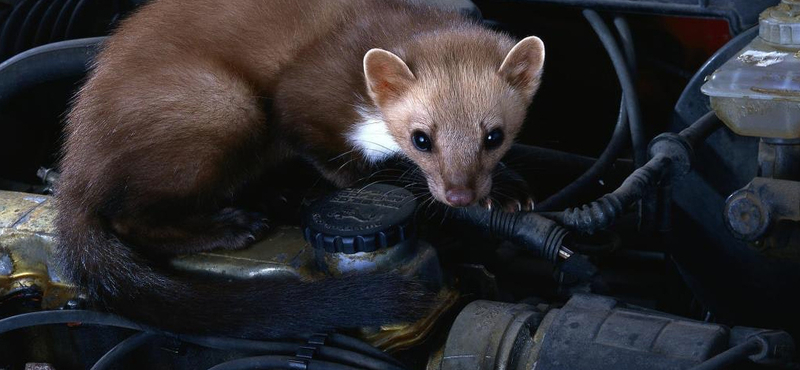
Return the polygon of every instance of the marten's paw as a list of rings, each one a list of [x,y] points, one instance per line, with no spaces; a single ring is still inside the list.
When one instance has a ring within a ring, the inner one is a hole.
[[[224,208],[218,212],[214,219],[217,223],[218,227],[224,228],[227,232],[225,246],[226,249],[237,249],[248,246],[258,240],[262,239],[270,230],[269,221],[262,213],[247,211],[236,208]]]
[[[487,208],[499,208],[507,212],[530,211],[534,209],[534,201],[532,191],[527,182],[517,173],[504,165],[501,162],[495,170],[493,181],[493,185],[490,197],[482,201],[482,205]]]

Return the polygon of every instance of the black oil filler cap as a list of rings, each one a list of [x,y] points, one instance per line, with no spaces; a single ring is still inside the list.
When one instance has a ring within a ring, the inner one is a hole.
[[[350,254],[360,252],[371,252],[383,248],[392,246],[402,241],[412,238],[414,233],[413,219],[416,203],[413,194],[406,189],[386,184],[373,184],[362,188],[349,188],[340,190],[311,204],[306,211],[303,228],[305,239],[315,248],[333,253],[338,252]]]

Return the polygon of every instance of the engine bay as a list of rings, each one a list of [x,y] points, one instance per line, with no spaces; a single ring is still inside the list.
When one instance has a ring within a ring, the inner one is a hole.
[[[533,211],[506,212],[498,207],[446,208],[401,180],[409,171],[400,164],[355,187],[338,189],[322,180],[305,162],[274,169],[275,188],[265,190],[276,205],[275,225],[264,238],[245,250],[205,252],[171,258],[169,268],[225,281],[319,280],[351,274],[391,272],[422,281],[435,295],[435,303],[417,321],[334,333],[298,333],[295,337],[264,341],[171,333],[98,310],[61,272],[51,256],[55,243],[53,193],[58,183],[57,161],[64,111],[104,38],[117,22],[142,4],[138,1],[22,1],[0,2],[0,58],[0,182],[0,369],[104,369],[108,368],[223,369],[640,369],[798,368],[794,339],[800,335],[800,268],[800,86],[796,75],[800,63],[800,4],[795,0],[771,1],[498,0],[443,1],[493,28],[518,36],[538,34],[548,43],[548,60],[540,95],[534,100],[524,132],[502,163],[532,187],[536,200]]]

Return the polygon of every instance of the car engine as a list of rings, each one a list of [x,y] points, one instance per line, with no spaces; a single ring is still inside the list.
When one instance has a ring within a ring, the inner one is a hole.
[[[53,193],[59,178],[57,164],[64,113],[108,33],[144,0],[0,0],[0,333],[0,369],[307,369],[311,370],[658,369],[800,368],[794,340],[800,337],[800,13],[799,0],[426,0],[441,7],[454,7],[490,27],[518,36],[539,34],[549,47],[544,82],[530,110],[524,132],[502,163],[532,186],[537,201],[533,211],[510,212],[478,206],[449,210],[411,192],[390,177],[343,190],[326,183],[304,162],[274,169],[281,214],[266,238],[243,250],[207,252],[171,258],[170,267],[186,274],[201,274],[231,281],[317,280],[355,272],[395,272],[423,282],[436,293],[435,304],[416,322],[331,333],[298,333],[295,337],[266,341],[170,333],[99,310],[60,272],[51,255],[55,245]]]

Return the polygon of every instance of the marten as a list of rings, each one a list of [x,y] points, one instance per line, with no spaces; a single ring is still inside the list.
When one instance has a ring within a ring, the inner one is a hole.
[[[153,0],[124,20],[103,45],[85,82],[76,95],[66,119],[60,182],[56,190],[58,244],[56,253],[61,269],[101,307],[168,330],[265,339],[302,332],[371,326],[408,320],[417,315],[431,296],[420,283],[388,274],[366,274],[318,281],[232,282],[177,273],[164,262],[171,256],[210,250],[243,248],[263,236],[268,226],[261,213],[236,207],[238,197],[267,170],[294,158],[302,159],[333,184],[342,188],[369,174],[378,163],[400,156],[419,168],[434,199],[452,208],[472,205],[490,195],[493,171],[521,128],[528,108],[539,85],[544,61],[544,43],[534,35],[517,42],[508,35],[487,29],[460,13],[435,9],[417,2],[397,0]]]

